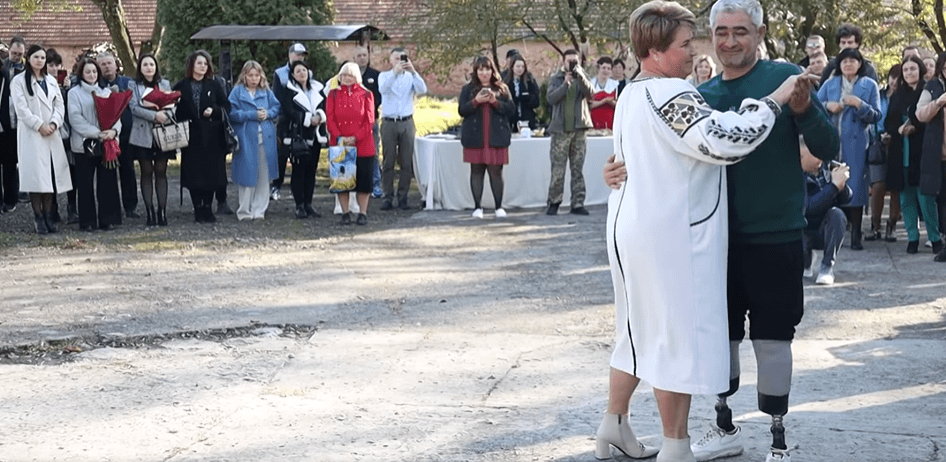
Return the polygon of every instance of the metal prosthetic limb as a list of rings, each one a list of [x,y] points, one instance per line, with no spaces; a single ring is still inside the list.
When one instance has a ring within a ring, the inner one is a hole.
[[[731,369],[730,378],[730,389],[725,393],[718,395],[718,400],[715,406],[717,417],[717,427],[725,431],[730,433],[734,431],[735,427],[732,421],[732,412],[727,403],[727,398],[735,393],[739,387],[740,368],[739,355],[739,341],[730,341],[730,348]]]
[[[791,342],[787,341],[763,340],[752,340],[758,365],[758,402],[760,410],[772,416],[771,434],[773,438],[772,447],[778,449],[787,449],[785,438],[785,429],[783,425],[783,416],[788,412],[788,402],[791,385],[792,361]]]

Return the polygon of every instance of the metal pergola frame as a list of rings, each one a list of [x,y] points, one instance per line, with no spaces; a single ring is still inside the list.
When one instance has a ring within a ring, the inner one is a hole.
[[[370,49],[371,40],[380,41],[385,41],[390,39],[385,32],[371,25],[216,25],[202,29],[190,37],[190,40],[218,40],[221,44],[219,59],[219,67],[223,78],[230,82],[233,74],[230,47],[230,42],[234,40],[255,41],[289,41],[293,42],[316,41],[355,41]]]

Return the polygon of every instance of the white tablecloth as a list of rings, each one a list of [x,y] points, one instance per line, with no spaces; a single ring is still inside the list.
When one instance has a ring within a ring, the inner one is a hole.
[[[470,165],[463,162],[462,147],[459,140],[416,138],[414,156],[415,177],[427,210],[457,210],[472,209],[474,204],[470,187]],[[503,175],[505,186],[502,206],[509,208],[513,207],[532,208],[546,206],[551,173],[550,150],[550,137],[522,139],[514,138],[509,151],[509,164],[504,167]],[[583,168],[586,190],[585,205],[605,204],[611,191],[602,179],[603,164],[613,152],[613,137],[588,137],[586,159]],[[488,209],[492,208],[494,203],[487,173],[481,204]],[[567,168],[562,207],[567,208],[570,203],[570,173]]]

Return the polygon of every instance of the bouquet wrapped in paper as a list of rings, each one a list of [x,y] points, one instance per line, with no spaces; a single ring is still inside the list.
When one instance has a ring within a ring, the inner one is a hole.
[[[107,130],[114,126],[121,118],[122,114],[128,106],[132,96],[131,90],[119,92],[112,92],[108,96],[104,97],[97,95],[93,95],[94,102],[99,125],[103,130]],[[103,162],[110,168],[116,168],[118,163],[118,158],[121,154],[119,143],[117,139],[111,139],[103,141],[102,150]],[[124,129],[130,129],[129,126]]]

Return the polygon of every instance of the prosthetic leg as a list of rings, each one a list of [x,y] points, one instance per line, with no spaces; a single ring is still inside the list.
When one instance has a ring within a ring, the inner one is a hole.
[[[729,457],[741,454],[744,450],[741,429],[733,424],[732,417],[732,412],[727,403],[728,397],[733,395],[738,390],[740,373],[739,350],[740,341],[730,341],[730,386],[728,391],[719,395],[715,408],[717,416],[716,425],[711,428],[709,432],[691,446],[692,451],[697,460],[706,461],[724,457]]]
[[[759,410],[772,416],[772,425],[770,430],[772,434],[772,446],[766,460],[768,462],[790,462],[791,458],[785,439],[785,429],[783,425],[783,418],[788,410],[788,399],[791,386],[792,362],[791,341],[765,340],[753,340],[753,347],[758,365],[758,402]]]

